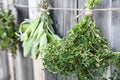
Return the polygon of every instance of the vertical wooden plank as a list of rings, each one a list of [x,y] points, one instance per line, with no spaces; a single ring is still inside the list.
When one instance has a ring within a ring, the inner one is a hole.
[[[33,61],[33,65],[34,75],[34,80],[45,80],[45,73],[43,69],[44,69],[43,65],[43,61],[39,58],[39,59]]]
[[[64,19],[63,21],[64,16],[64,12],[62,11],[53,10],[52,12],[51,10],[51,14],[54,24],[54,30],[55,28],[57,35],[58,33],[60,37],[63,37],[64,36],[63,32],[64,34]],[[63,8],[63,1],[65,0],[47,0],[52,7],[59,8]]]
[[[7,55],[6,51],[0,51],[0,80],[9,80],[10,78],[9,74],[8,61]]]
[[[113,51],[120,51],[120,44],[119,46],[120,42],[120,11],[119,10],[117,11],[112,11],[112,21],[111,25],[112,29],[112,47]],[[120,0],[111,0],[112,4],[112,8],[120,8]],[[112,71],[110,72],[114,72],[114,64],[112,67]],[[119,69],[120,69],[120,68],[119,67]]]
[[[34,75],[34,80],[45,80],[45,73],[43,69],[44,69],[43,64],[41,59],[40,58],[38,59],[33,61],[33,65]],[[36,8],[29,8],[29,18],[31,18],[32,19],[37,17],[38,14],[39,16],[40,11]],[[29,0],[29,6],[32,6],[37,7],[40,2],[40,0]],[[33,13],[34,13],[34,14],[33,15]]]
[[[1,55],[0,53],[1,59],[0,57],[1,60],[0,61],[4,62],[4,66],[2,63],[3,66],[7,67],[7,69],[3,68],[4,69],[1,69],[3,73],[5,72],[6,70],[7,73],[7,74],[2,74],[2,73],[0,73],[2,77],[2,75],[5,77],[6,76],[6,78],[7,79],[12,80],[14,80],[14,74],[13,76],[14,73],[13,68],[13,64],[11,63],[10,65],[9,61],[13,60],[8,58],[11,53],[8,52],[10,51],[3,51],[5,52],[1,51],[0,50]],[[3,0],[1,1],[2,3],[1,7],[5,9],[8,9],[8,4],[9,4],[8,0]],[[3,78],[1,80],[5,79],[5,78]],[[7,76],[6,75],[8,74],[9,76]],[[12,58],[11,55],[10,57]],[[7,64],[6,62],[7,59]],[[4,56],[3,57],[3,55],[4,55]],[[5,58],[6,58],[6,59],[5,60]],[[12,66],[12,67],[11,68],[11,66]]]
[[[101,29],[103,36],[106,37],[107,41],[108,39],[109,45],[111,48],[112,46],[112,32],[111,19],[111,11],[97,11],[99,12],[94,12],[94,17],[96,21],[97,26]],[[111,0],[107,1],[105,0],[101,0],[100,6],[99,4],[96,8],[111,8]],[[110,66],[109,66],[105,76],[107,79],[111,76],[111,71],[112,67],[110,63]]]
[[[9,62],[7,63],[3,63],[6,64],[5,66],[3,64],[2,67],[4,66],[4,67],[4,68],[0,70],[4,70],[2,71],[1,76],[3,75],[3,78],[0,79],[1,80],[33,80],[32,72],[33,74],[32,69],[32,65],[31,64],[32,60],[27,58],[26,59],[24,58],[23,57],[20,52],[19,53],[16,58],[17,59],[14,59],[10,56],[12,55],[8,55],[4,54],[6,56],[1,56],[2,58],[0,58],[1,59],[3,60],[0,61],[5,62],[6,60],[5,59],[9,59],[10,60],[7,60]],[[18,23],[19,23],[24,20],[22,19],[27,16],[25,15],[29,15],[27,14],[26,13],[27,10],[23,9],[23,11],[21,8],[17,8],[18,12]],[[9,1],[7,0],[3,0],[4,5],[3,3],[4,10],[5,9],[9,8],[8,7],[8,4],[10,0]],[[14,74],[14,68],[13,70],[14,65],[16,67],[15,72]],[[26,2],[24,2],[28,0],[23,1],[23,0],[20,1],[23,3],[27,3]],[[3,74],[3,73],[5,73],[6,71],[9,75],[8,77],[7,74]],[[9,67],[7,70],[6,67]],[[14,78],[15,76],[16,78],[17,79]],[[4,60],[3,58],[4,58],[5,58]],[[15,61],[15,65],[14,63]],[[18,2],[19,4],[19,1]]]
[[[16,58],[16,67],[17,67],[16,71],[17,75],[16,73],[17,79],[18,80],[34,80],[33,77],[34,79],[33,74],[33,70],[32,59],[30,57],[24,58],[22,54],[23,54],[23,52],[21,48],[20,47],[20,52],[19,50]],[[28,8],[18,7],[17,8],[17,17],[18,15],[17,19],[17,23],[20,24],[24,19],[29,17],[28,10]],[[24,5],[28,6],[28,0],[16,0],[16,4]]]
[[[13,58],[10,52],[6,52],[8,53],[7,57],[8,55],[7,59],[8,57],[8,61],[9,73],[9,77],[10,75],[9,80],[16,80],[14,79],[14,75],[13,62]]]
[[[111,25],[110,26],[111,22],[110,20],[111,16],[111,13],[108,11],[98,11],[94,12],[94,17],[96,21],[97,26],[101,29],[104,36],[108,39],[109,39],[109,33],[112,33],[108,31],[111,31],[109,29]],[[101,0],[101,3],[95,8],[99,8],[97,9],[101,8],[105,9],[103,8],[109,8],[110,6],[110,0],[109,1],[103,0]]]
[[[112,24],[113,38],[113,50],[115,51],[119,51],[120,49],[120,44],[119,46],[120,42],[120,11],[113,11],[112,14]],[[112,0],[112,7],[115,8],[120,8],[120,0]]]
[[[52,13],[53,17],[53,19],[55,26],[56,30],[61,37],[65,36],[64,35],[64,19],[63,21],[64,15],[63,11],[53,11],[53,15]],[[54,0],[54,4],[53,7],[62,8],[63,8],[63,1],[65,0]]]
[[[29,17],[28,10],[28,8],[21,7],[17,7],[17,23],[20,24],[24,19]],[[28,0],[16,0],[16,4],[20,5],[24,5],[28,6]]]
[[[18,49],[16,59],[15,65],[16,63],[16,80],[34,80],[33,77],[34,79],[33,74],[33,69],[32,71],[33,68],[32,63],[32,59],[29,57],[31,56],[29,56],[25,58],[24,58],[22,54],[22,49],[20,52]]]
[[[64,23],[63,22],[64,28],[64,34],[63,32],[64,36],[67,35],[68,29],[69,31],[71,27],[72,28],[75,24],[75,19],[74,21],[76,14],[77,16],[77,11],[64,11],[64,15],[63,19]],[[66,8],[77,8],[77,0],[72,1],[74,0],[63,0],[63,7]]]

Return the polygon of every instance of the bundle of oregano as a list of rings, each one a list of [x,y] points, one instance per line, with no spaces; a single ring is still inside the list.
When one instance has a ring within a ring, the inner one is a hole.
[[[51,72],[56,73],[60,73],[66,76],[73,75],[77,76],[78,78],[78,80],[107,80],[104,78],[104,74],[107,69],[108,65],[109,67],[109,62],[111,61],[112,57],[112,52],[110,48],[109,49],[108,44],[106,40],[101,34],[100,30],[96,27],[95,22],[92,16],[88,15],[85,15],[81,22],[72,28],[70,32],[69,30],[68,36],[62,39],[59,43],[56,41],[51,42],[44,50],[46,54],[43,59],[44,60],[44,64],[45,68]],[[88,4],[86,5],[87,9],[91,10],[94,8],[95,4],[98,4],[99,2],[99,0],[88,0]]]
[[[42,10],[41,14],[37,16],[37,17],[34,21],[28,20],[23,21],[20,26],[19,33],[20,31],[21,38],[20,36],[22,43],[23,41],[22,47],[23,45],[24,54],[25,58],[31,51],[31,54],[32,58],[36,59],[39,56],[37,55],[41,55],[42,58],[45,54],[42,49],[49,43],[52,41],[57,40],[59,41],[61,39],[56,35],[55,34],[53,27],[52,28],[53,23],[50,16],[50,13],[47,11],[48,5],[46,1],[42,0],[40,6],[41,10]],[[40,54],[41,53],[43,54]]]
[[[6,10],[0,9],[0,49],[5,50],[9,50],[7,49],[11,50],[11,51],[14,56],[16,52],[16,45],[18,40],[16,34],[15,36],[15,32],[17,32],[17,30],[16,26],[14,22],[14,18],[12,14],[12,11],[10,10]]]

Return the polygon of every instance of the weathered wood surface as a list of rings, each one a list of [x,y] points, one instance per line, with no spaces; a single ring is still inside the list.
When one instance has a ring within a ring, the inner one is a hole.
[[[17,80],[34,80],[33,71],[33,67],[32,58],[31,60],[30,56],[26,58],[24,58],[22,54],[23,54],[22,51],[22,50],[21,48],[19,53],[19,50],[16,58],[16,67],[17,65],[16,69],[17,67],[16,72]],[[18,26],[25,18],[29,18],[28,8],[17,7],[17,20]],[[28,0],[16,0],[16,4],[24,5],[28,6]]]
[[[40,58],[36,60],[33,60],[33,66],[34,74],[33,72],[34,78],[34,80],[45,80],[45,73],[43,69],[44,69],[43,64],[41,59]],[[40,16],[40,10],[39,12],[38,8],[29,8],[29,18],[32,19],[36,18],[39,14]],[[29,2],[29,6],[32,6],[37,7],[38,5],[39,2],[40,4],[40,0],[28,0]]]
[[[113,11],[112,14],[112,23],[111,24],[112,28],[111,26],[112,30],[112,42],[113,46],[112,47],[114,51],[120,51],[120,44],[119,46],[120,42],[120,11]],[[112,7],[115,8],[120,8],[120,0],[112,0]]]
[[[120,15],[120,11],[96,11],[98,12],[94,12],[94,17],[96,21],[97,26],[102,30],[102,34],[106,37],[109,43],[109,44],[114,51],[120,51]],[[43,69],[42,61],[40,60],[32,62],[31,58],[30,57],[24,58],[22,55],[22,49],[21,52],[18,51],[16,62],[18,63],[16,64],[17,70],[16,72],[17,80],[57,80],[59,79],[61,75],[60,74],[56,75],[52,74],[47,71],[44,73]],[[54,10],[56,11],[51,10],[50,12],[54,23],[54,27],[56,31],[56,32],[59,36],[63,37],[67,35],[67,31],[75,25],[76,23],[74,20],[76,15],[78,15],[82,12],[78,11],[60,11]],[[13,60],[10,55],[9,53],[9,56],[6,52],[0,51],[0,80],[14,80],[13,69]],[[47,0],[51,5],[52,7],[65,8],[84,8],[84,4],[85,0]],[[36,16],[38,14],[39,10],[33,9],[30,8],[28,12],[28,8],[17,8],[18,17],[17,20],[19,25],[23,19],[28,17],[32,18]],[[97,8],[112,8],[110,7],[116,8],[120,7],[120,1],[118,0],[100,0],[102,1],[101,4],[96,7]],[[29,5],[32,6],[37,6],[37,3],[41,2],[39,1],[41,0],[29,0]],[[28,1],[26,0],[17,0],[17,4],[28,5]],[[109,77],[111,75],[113,68],[112,66],[109,66],[108,69],[106,76],[107,77]],[[78,23],[82,18],[82,16],[81,16],[77,19]],[[4,6],[8,3],[5,1],[4,0],[5,5],[2,5],[6,8],[8,6]],[[71,77],[70,76],[70,80],[76,80],[75,78]],[[67,78],[63,78],[62,80],[67,80]],[[1,7],[1,3],[0,5]],[[34,11],[34,15],[33,13]]]
[[[120,42],[120,11],[119,10],[117,11],[112,11],[111,16],[112,14],[111,19],[111,31],[112,39],[111,37],[112,41],[111,39],[112,47],[113,51],[120,51],[120,44],[119,46]],[[114,8],[120,8],[120,0],[111,0],[111,6]],[[113,72],[114,68],[112,65],[111,69],[112,67],[111,72]],[[120,69],[120,68],[119,67],[119,69]]]
[[[0,80],[9,80],[10,78],[8,64],[8,59],[7,54],[9,54],[5,52],[7,51],[0,51]]]
[[[8,55],[6,55],[7,59],[5,59],[9,62],[6,64],[5,62],[4,66],[5,64],[8,68],[8,71],[9,77],[7,77],[5,78],[9,78],[4,80],[29,80],[27,79],[32,80],[33,80],[32,64],[32,60],[28,58],[24,58],[22,55],[22,51],[21,54],[18,49],[16,59],[11,56],[11,53],[7,52]],[[18,24],[20,24],[21,20],[22,22],[24,18],[28,17],[28,12],[27,14],[28,10],[28,9],[17,8],[17,12],[14,13],[17,13],[18,11],[18,16],[19,17],[15,18]],[[11,3],[10,4],[11,0],[3,0],[3,4],[4,2],[3,7],[5,9],[9,9],[7,8],[11,9],[11,5],[10,7]],[[26,0],[25,1],[21,0],[20,1],[16,1],[18,5],[19,4],[26,4],[27,6],[27,4]],[[4,74],[4,76],[5,76],[8,74]],[[2,78],[1,80],[3,80]]]

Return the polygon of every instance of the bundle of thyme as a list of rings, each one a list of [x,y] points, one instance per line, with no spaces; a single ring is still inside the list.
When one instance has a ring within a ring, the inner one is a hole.
[[[101,34],[100,30],[96,27],[95,22],[92,16],[88,15],[85,15],[81,22],[75,26],[69,31],[68,36],[64,38],[58,43],[55,41],[52,42],[44,49],[46,53],[45,57],[43,58],[44,62],[44,64],[45,68],[51,72],[56,73],[60,73],[66,76],[73,75],[77,76],[78,78],[78,80],[106,80],[104,77],[104,73],[106,72],[108,65],[109,67],[109,63],[111,60],[112,56],[112,52],[108,45],[107,41]],[[88,4],[86,5],[87,9],[91,10],[94,8],[95,4],[98,4],[99,2],[99,0],[88,0]]]

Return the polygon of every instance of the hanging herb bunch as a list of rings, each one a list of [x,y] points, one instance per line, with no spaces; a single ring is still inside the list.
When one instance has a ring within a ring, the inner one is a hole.
[[[10,10],[6,10],[0,9],[0,49],[5,50],[9,50],[7,49],[11,50],[11,51],[13,55],[13,57],[16,53],[16,45],[18,40],[16,34],[15,36],[15,32],[17,32],[17,30],[16,26],[14,22],[14,18],[12,14],[12,11]]]
[[[49,43],[47,47],[44,50],[46,54],[43,59],[45,68],[51,72],[56,73],[60,73],[66,76],[74,75],[78,77],[78,80],[106,80],[104,76],[105,71],[106,73],[107,68],[109,65],[110,61],[112,61],[113,57],[113,53],[111,49],[109,47],[107,41],[101,34],[100,30],[96,27],[95,22],[92,16],[90,15],[85,15],[81,22],[75,26],[69,31],[68,36],[67,36],[61,40],[60,40],[59,44],[58,42],[54,40],[53,42]],[[99,3],[99,0],[88,0],[88,2],[86,6],[88,10],[92,10],[93,9],[95,5]]]
[[[55,40],[59,41],[60,39],[55,33],[55,32],[52,26],[53,24],[52,20],[51,19],[50,14],[47,10],[49,6],[48,5],[46,1],[44,0],[42,0],[40,6],[39,6],[41,10],[41,14],[37,16],[37,17],[34,21],[28,20],[23,21],[20,26],[19,32],[20,32],[21,37],[20,37],[22,42],[24,43],[22,45],[23,49],[25,58],[31,51],[31,54],[32,58],[36,59],[40,54],[42,58],[45,54],[43,51],[43,49],[46,45],[47,47],[47,44]]]

